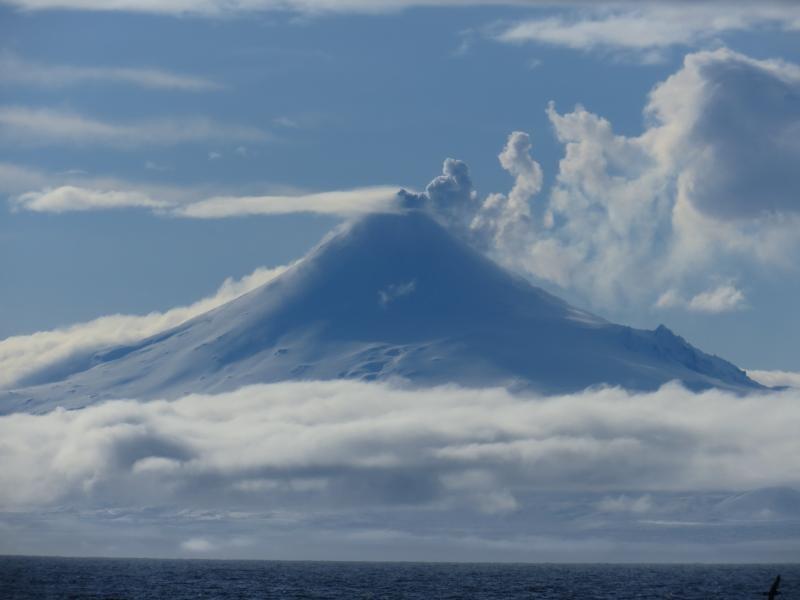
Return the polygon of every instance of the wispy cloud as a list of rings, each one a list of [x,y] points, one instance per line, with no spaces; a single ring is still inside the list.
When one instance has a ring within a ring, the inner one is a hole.
[[[253,215],[268,215],[298,213],[312,213],[336,215],[345,217],[374,212],[383,212],[396,209],[397,186],[380,186],[311,193],[240,196],[228,195],[214,196],[195,201],[182,200],[187,194],[169,190],[107,189],[90,188],[76,185],[63,185],[57,187],[23,193],[10,199],[12,210],[57,213],[128,208],[146,208],[159,214],[178,217],[202,219],[226,218]]]
[[[645,61],[659,58],[652,52],[675,45],[694,46],[726,33],[766,27],[793,30],[800,30],[800,8],[793,4],[781,2],[741,3],[705,2],[688,3],[628,2],[607,3],[599,7],[580,6],[579,2],[561,5],[569,10],[564,14],[539,18],[525,19],[502,28],[496,35],[498,41],[517,44],[531,42],[582,50],[604,49],[641,52]]]
[[[333,191],[299,195],[225,196],[213,197],[174,208],[172,212],[175,216],[195,218],[218,218],[254,215],[282,214],[300,212],[306,212],[347,216],[392,210],[397,192],[398,186],[380,186],[338,191]]]
[[[143,167],[147,170],[159,172],[163,172],[172,171],[171,167],[152,160],[146,160]]]
[[[48,185],[53,177],[38,169],[27,166],[12,163],[0,162],[0,191],[9,194],[17,194],[33,188],[40,188]]]
[[[534,4],[553,5],[555,0],[166,0],[159,2],[153,2],[149,0],[117,0],[110,2],[99,0],[1,0],[6,4],[25,10],[35,10],[56,9],[122,11],[186,15],[220,16],[261,11],[285,11],[308,14],[347,13],[381,13],[401,10],[406,8],[431,6],[520,5],[524,6]]]
[[[800,13],[792,1],[775,0],[756,3],[728,2],[723,5],[713,0],[704,0],[688,3],[617,1],[605,3],[598,9],[598,3],[587,0],[197,0],[164,0],[160,2],[139,0],[0,0],[4,4],[26,11],[50,10],[120,11],[202,16],[211,18],[271,11],[316,15],[347,13],[371,14],[392,12],[421,7],[505,6],[531,9],[540,8],[559,9],[564,13],[556,17],[528,18],[500,29],[497,39],[512,43],[532,41],[574,48],[606,47],[641,50],[706,41],[720,34],[766,26],[793,29],[800,29]]]
[[[120,147],[147,145],[168,145],[211,140],[264,141],[270,138],[269,133],[258,128],[220,123],[204,117],[180,117],[153,119],[125,123],[105,121],[75,113],[55,109],[0,105],[0,138],[10,142],[32,145],[50,145],[54,144],[85,145],[93,144]]]
[[[48,212],[55,213],[135,207],[144,207],[152,209],[162,209],[171,206],[168,202],[153,199],[146,193],[138,191],[123,191],[88,189],[70,185],[66,185],[54,189],[41,192],[28,192],[20,195],[12,200],[12,207],[17,210],[22,209],[35,212]]]
[[[219,90],[224,87],[208,79],[151,68],[76,66],[48,64],[25,60],[9,52],[0,53],[0,80],[7,84],[14,83],[42,87],[62,87],[93,82],[118,83],[134,85],[147,88],[176,90],[190,92],[198,92]]]

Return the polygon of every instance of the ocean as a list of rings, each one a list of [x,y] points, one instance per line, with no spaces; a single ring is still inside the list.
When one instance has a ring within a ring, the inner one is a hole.
[[[800,565],[606,565],[405,563],[177,560],[16,557],[0,557],[0,597],[4,600],[29,599],[144,599],[148,600],[219,599],[407,599],[411,600],[454,599],[498,600],[527,599],[640,599],[731,600],[764,598],[776,575],[782,575],[780,600],[800,599]]]

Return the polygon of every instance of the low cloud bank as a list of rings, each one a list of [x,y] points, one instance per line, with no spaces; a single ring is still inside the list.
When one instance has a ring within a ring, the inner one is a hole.
[[[387,384],[336,381],[282,383],[249,387],[221,395],[191,395],[175,401],[114,401],[75,411],[56,410],[42,415],[18,413],[0,417],[0,549],[3,553],[409,560],[788,560],[800,549],[800,444],[795,425],[800,417],[800,396],[798,390],[741,396],[711,390],[697,395],[673,384],[643,395],[608,388],[555,397],[515,395],[504,389],[463,389],[451,386],[412,391]]]
[[[0,476],[0,510],[26,510],[63,504],[104,507],[181,505],[196,508],[245,508],[268,503],[272,508],[402,506],[467,505],[482,513],[512,513],[522,508],[520,498],[533,491],[732,490],[800,484],[800,444],[795,425],[800,417],[800,397],[796,390],[741,397],[715,390],[697,394],[672,384],[652,393],[636,394],[617,389],[603,389],[565,396],[543,397],[515,395],[502,388],[477,390],[454,387],[408,390],[382,384],[336,381],[332,382],[291,382],[248,387],[221,395],[190,395],[176,401],[114,401],[75,411],[56,410],[45,415],[11,414],[0,418],[0,455],[4,466]],[[641,513],[647,502],[635,504]]]

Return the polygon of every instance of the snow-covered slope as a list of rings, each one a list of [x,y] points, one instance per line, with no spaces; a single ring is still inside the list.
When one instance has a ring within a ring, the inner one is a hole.
[[[304,259],[270,283],[178,327],[130,346],[106,349],[35,374],[18,389],[0,394],[0,411],[44,411],[56,405],[75,407],[106,398],[174,397],[193,391],[220,392],[247,384],[293,379],[358,378],[368,380],[400,377],[417,384],[510,385],[549,393],[573,391],[597,384],[618,385],[633,389],[652,389],[676,378],[692,388],[718,387],[741,390],[760,388],[733,364],[695,349],[663,326],[651,332],[616,325],[575,308],[506,271],[459,240],[421,211],[373,215],[345,226],[327,238]]]

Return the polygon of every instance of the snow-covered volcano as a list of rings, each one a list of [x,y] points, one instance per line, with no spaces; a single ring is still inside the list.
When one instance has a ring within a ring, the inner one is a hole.
[[[374,214],[342,227],[316,247],[308,256],[273,281],[218,308],[134,345],[104,349],[29,377],[22,388],[0,395],[2,412],[46,410],[56,405],[75,407],[107,398],[175,397],[190,392],[219,392],[249,384],[294,379],[357,378],[367,380],[401,378],[424,385],[454,382],[466,386],[509,385],[548,393],[573,391],[604,383],[634,389],[653,389],[670,380],[679,380],[691,388],[718,387],[739,390],[760,388],[733,364],[699,351],[663,326],[651,332],[613,324],[574,307],[503,269],[455,237],[423,212],[410,211],[399,214]]]

